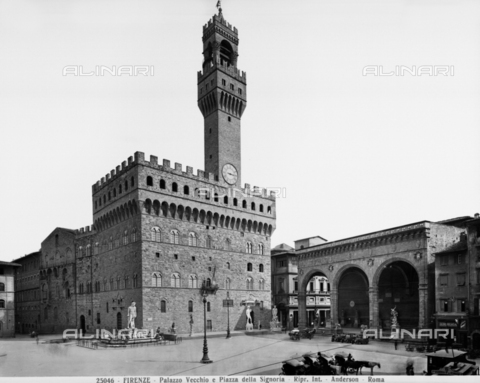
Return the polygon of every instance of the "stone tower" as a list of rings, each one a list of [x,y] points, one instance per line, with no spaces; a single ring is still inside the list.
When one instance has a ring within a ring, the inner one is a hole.
[[[198,105],[204,117],[204,141],[205,171],[213,173],[218,180],[223,180],[232,186],[241,186],[241,139],[240,120],[246,106],[246,73],[239,71],[237,67],[238,49],[238,30],[225,21],[220,7],[219,14],[214,16],[203,28],[203,71],[198,73]]]

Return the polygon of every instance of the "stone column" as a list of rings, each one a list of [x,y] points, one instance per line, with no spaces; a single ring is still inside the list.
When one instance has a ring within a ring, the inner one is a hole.
[[[378,287],[376,286],[371,286],[369,289],[369,327],[372,328],[377,328],[380,326],[379,319],[378,291]]]
[[[332,287],[331,286],[330,296],[330,300],[331,304],[330,309],[331,323],[333,329],[337,323],[339,323],[338,306],[338,293],[337,289]]]
[[[307,316],[306,318],[307,313],[306,308],[306,292],[304,291],[299,291],[298,294],[298,313],[299,319],[298,328],[300,329],[304,329],[306,328]]]
[[[427,307],[428,303],[428,287],[426,283],[420,283],[419,286],[419,321],[418,325],[420,329],[423,328],[427,328],[429,327],[428,318],[428,311]]]

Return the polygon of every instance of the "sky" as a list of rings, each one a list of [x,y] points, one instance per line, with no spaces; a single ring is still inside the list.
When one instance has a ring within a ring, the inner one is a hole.
[[[223,17],[238,29],[240,38],[238,68],[247,72],[247,107],[242,119],[242,181],[253,186],[283,188],[282,196],[277,199],[277,228],[272,238],[272,246],[315,235],[335,240],[424,220],[436,221],[480,212],[479,196],[480,128],[480,2],[472,0],[353,1],[339,0],[223,0]],[[76,229],[92,224],[91,186],[137,151],[203,170],[203,118],[197,106],[197,74],[202,64],[202,27],[217,12],[215,0],[67,0],[0,0],[0,130],[0,171],[2,175],[0,229],[2,243],[0,260],[9,261],[40,249],[41,242],[57,227]],[[155,68],[153,76],[63,76],[65,66],[81,66],[86,73],[100,66],[144,65]],[[417,72],[419,65],[432,71],[448,67],[448,75],[430,75]],[[411,73],[389,76],[379,75],[405,66]]]

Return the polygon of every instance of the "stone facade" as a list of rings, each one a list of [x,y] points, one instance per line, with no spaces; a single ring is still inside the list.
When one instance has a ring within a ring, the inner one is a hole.
[[[331,298],[332,322],[355,327],[362,325],[385,328],[389,329],[390,309],[397,305],[400,324],[412,327],[427,328],[430,324],[430,319],[435,310],[435,280],[434,254],[458,240],[463,230],[456,222],[442,222],[436,223],[425,221],[386,230],[297,250],[299,275],[299,290],[298,294],[299,304],[300,326],[306,326],[306,290],[308,281],[315,275],[325,275],[331,283]]]
[[[14,283],[15,269],[21,266],[19,264],[0,261],[0,338],[14,336],[15,332],[15,294]]]
[[[12,261],[22,266],[16,268],[15,279],[15,290],[16,294],[15,311],[15,324],[17,333],[27,334],[38,330],[41,322],[40,311],[40,275],[39,271],[41,256],[41,252],[34,252],[23,257]]]
[[[92,186],[93,225],[76,231],[57,228],[42,243],[39,275],[41,332],[58,332],[68,328],[80,328],[88,332],[98,329],[126,328],[128,307],[134,300],[137,308],[136,327],[168,329],[174,323],[178,332],[189,333],[191,316],[194,322],[193,332],[203,331],[203,304],[199,290],[203,282],[218,286],[217,294],[207,297],[207,327],[214,331],[227,330],[227,308],[222,305],[228,294],[235,304],[229,311],[231,329],[246,329],[246,306],[252,306],[255,327],[269,328],[270,316],[270,238],[275,228],[276,213],[275,195],[262,188],[241,183],[240,118],[246,104],[246,75],[236,70],[236,56],[238,49],[238,31],[227,23],[219,13],[204,27],[204,54],[211,58],[199,74],[199,106],[205,121],[205,171],[199,170],[194,174],[193,168],[165,160],[160,164],[153,154],[147,161],[143,152],[137,152]],[[223,170],[228,163],[237,170],[236,178],[227,178]]]
[[[479,306],[480,284],[480,219],[477,215],[475,219],[464,219],[458,222],[464,229],[459,239],[444,250],[435,254],[435,274],[436,292],[434,321],[437,328],[446,328],[455,330],[456,341],[464,347],[480,350],[480,325]]]

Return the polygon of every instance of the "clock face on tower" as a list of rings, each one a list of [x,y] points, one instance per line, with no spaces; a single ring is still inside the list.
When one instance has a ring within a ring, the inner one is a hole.
[[[223,177],[228,184],[232,185],[236,183],[238,176],[238,174],[236,168],[231,164],[225,164],[222,170],[222,173]]]

